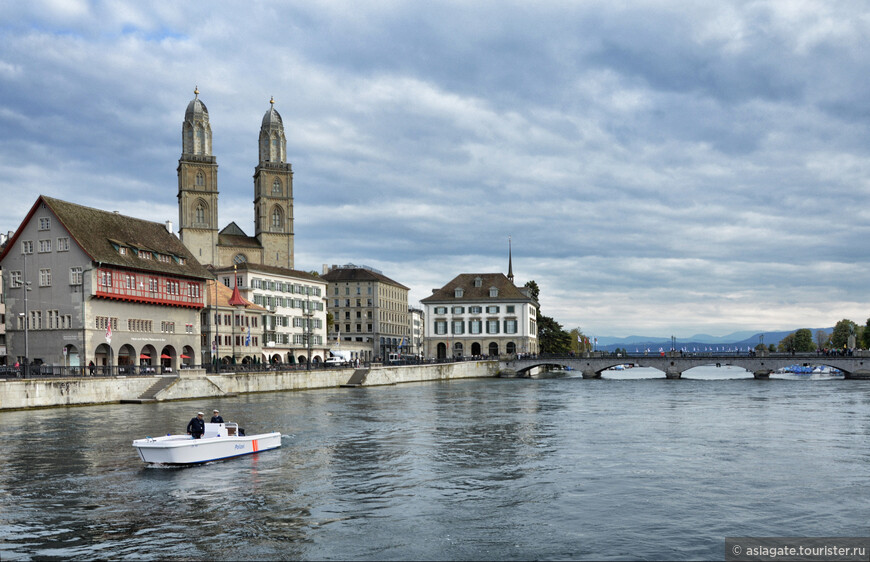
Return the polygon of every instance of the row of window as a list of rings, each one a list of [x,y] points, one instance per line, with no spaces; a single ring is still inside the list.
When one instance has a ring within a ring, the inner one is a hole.
[[[286,282],[277,281],[253,277],[251,280],[251,285],[253,289],[259,289],[266,290],[299,294],[309,294],[312,296],[321,296],[321,287],[312,286],[308,286]],[[244,283],[243,276],[238,276],[238,281],[240,288]],[[230,278],[224,278],[224,284],[228,286]]]
[[[61,315],[58,310],[48,310],[46,313],[46,329],[72,329],[72,318],[70,314]],[[27,328],[33,330],[39,330],[43,329],[43,315],[41,310],[30,310],[28,316],[28,324]],[[17,316],[17,330],[24,330],[24,316]]]
[[[265,339],[269,342],[273,342],[277,345],[290,345],[292,340],[293,345],[307,345],[306,334],[271,333],[267,335]],[[323,344],[323,339],[321,335],[311,334],[312,346],[319,346]]]
[[[178,256],[158,253],[151,250],[142,249],[124,246],[111,242],[116,251],[121,255],[127,255],[132,252],[136,254],[140,259],[147,260],[153,259],[165,263],[169,263],[176,262],[181,265],[186,264],[186,259]]]
[[[454,289],[454,294],[455,298],[462,298],[464,295],[464,289],[459,287]],[[498,296],[499,292],[498,288],[493,286],[489,290],[489,296],[494,298]],[[475,286],[480,288],[479,280],[475,279]]]
[[[497,314],[501,311],[501,306],[491,305],[485,307],[486,314]],[[479,306],[467,306],[467,312],[470,314],[481,314],[484,307]],[[452,314],[463,314],[466,312],[466,307],[460,306],[454,306],[449,309]],[[447,314],[449,308],[445,306],[439,306],[434,308],[434,314]],[[505,305],[505,313],[510,314],[515,313],[515,305]]]
[[[353,302],[352,299],[344,299],[344,307],[352,307],[351,303],[354,302],[356,307],[362,307],[362,299],[356,299]],[[368,308],[373,306],[373,298],[367,298],[366,305]],[[337,308],[341,306],[341,299],[334,299],[334,307]]]
[[[286,297],[254,294],[253,300],[255,304],[268,308],[281,307],[301,309],[306,312],[310,310],[315,311],[321,311],[325,309],[322,301],[311,301]]]
[[[459,335],[467,333],[475,335],[480,334],[485,326],[487,334],[496,334],[501,333],[510,334],[514,334],[518,333],[518,324],[516,319],[507,319],[501,322],[498,320],[490,320],[484,321],[477,319],[473,319],[468,321],[460,320],[455,320],[450,323],[451,334]],[[448,328],[448,322],[445,320],[434,320],[434,335],[446,335]]]
[[[70,245],[70,241],[69,237],[60,237],[56,239],[56,250],[59,252],[64,252],[69,251]],[[38,242],[38,249],[39,253],[50,253],[52,250],[52,239],[40,239]],[[34,244],[32,240],[24,240],[22,243],[22,253],[29,255],[33,254]]]

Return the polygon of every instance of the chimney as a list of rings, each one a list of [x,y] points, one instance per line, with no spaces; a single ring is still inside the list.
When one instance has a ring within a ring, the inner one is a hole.
[[[322,274],[326,274],[330,272],[328,265],[326,264],[322,264]]]
[[[173,234],[173,224],[171,220],[167,220],[165,223],[166,227],[166,230],[171,234]]]

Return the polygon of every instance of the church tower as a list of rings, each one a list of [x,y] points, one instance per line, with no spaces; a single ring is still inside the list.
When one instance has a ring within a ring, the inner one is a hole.
[[[218,264],[216,250],[218,239],[218,198],[217,175],[218,168],[215,158],[212,154],[212,136],[207,108],[198,97],[199,91],[195,88],[195,98],[187,105],[182,133],[182,153],[177,167],[178,181],[179,232],[181,240],[199,262],[206,264]]]
[[[286,139],[281,117],[274,107],[274,97],[270,102],[270,108],[263,117],[259,138],[259,163],[255,169],[254,180],[255,234],[263,250],[263,264],[292,269],[294,265],[293,224],[293,174],[291,164],[286,161]]]

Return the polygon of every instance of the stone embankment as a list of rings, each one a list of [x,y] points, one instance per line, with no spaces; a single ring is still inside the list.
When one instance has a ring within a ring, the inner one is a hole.
[[[346,387],[372,386],[468,378],[495,377],[498,372],[498,361],[467,362],[403,366],[374,366],[366,370],[340,369],[320,369],[312,371],[277,371],[222,374],[207,374],[201,370],[187,370],[175,376],[129,377],[87,377],[13,380],[0,381],[0,411],[19,409],[129,402],[142,403],[159,401],[231,396],[244,393],[266,392]]]

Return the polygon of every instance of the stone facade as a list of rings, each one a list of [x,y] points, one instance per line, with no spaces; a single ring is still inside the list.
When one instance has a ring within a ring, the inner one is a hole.
[[[410,330],[408,300],[408,288],[370,267],[350,265],[325,267],[322,279],[328,282],[326,298],[327,308],[333,315],[333,328],[329,338],[336,341],[340,338],[342,348],[356,351],[361,361],[386,360],[392,355],[407,353],[411,334]]]
[[[259,161],[254,174],[254,218],[255,236],[249,236],[233,222],[222,230],[218,230],[218,165],[211,151],[211,131],[208,111],[195,89],[195,97],[188,105],[182,127],[182,152],[178,165],[179,237],[201,263],[219,267],[225,267],[246,262],[290,269],[294,267],[293,216],[293,173],[291,164],[286,161],[286,139],[282,119],[275,109],[273,99],[262,121],[259,139]]]

